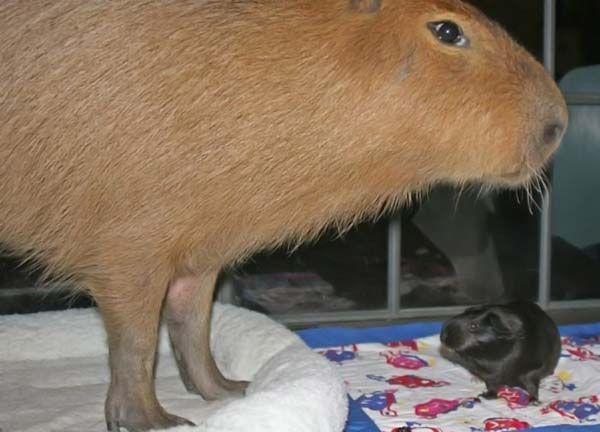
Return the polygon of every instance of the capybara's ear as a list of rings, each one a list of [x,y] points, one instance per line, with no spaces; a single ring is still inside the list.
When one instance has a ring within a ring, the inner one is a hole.
[[[380,8],[383,0],[349,0],[350,9],[357,12],[366,13],[373,13],[377,12]]]

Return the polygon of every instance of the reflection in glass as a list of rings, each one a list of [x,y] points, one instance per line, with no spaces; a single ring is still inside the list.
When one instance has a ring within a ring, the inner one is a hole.
[[[552,269],[551,292],[552,300],[566,300],[592,298],[600,298],[600,177],[599,173],[600,161],[600,65],[576,69],[565,76],[560,85],[564,92],[580,100],[569,106],[570,124],[562,144],[555,158],[554,166],[552,219],[553,223],[552,236]],[[598,97],[596,106],[585,98],[594,94]]]
[[[383,219],[376,223],[362,223],[339,239],[334,232],[327,232],[322,239],[312,244],[304,245],[291,253],[283,249],[256,255],[246,264],[234,270],[233,283],[237,300],[241,305],[252,309],[271,314],[317,312],[330,312],[354,310],[385,309],[387,304],[387,220]]]
[[[537,294],[539,253],[538,248],[539,230],[538,215],[518,192],[506,192],[479,196],[475,193],[463,193],[459,196],[455,190],[448,188],[437,188],[422,203],[415,212],[404,217],[402,234],[401,307],[425,307],[463,305],[518,299],[535,299]]]

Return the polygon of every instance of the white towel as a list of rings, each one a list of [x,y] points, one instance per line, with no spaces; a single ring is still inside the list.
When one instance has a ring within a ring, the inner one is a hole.
[[[341,432],[347,416],[347,397],[336,367],[311,350],[293,333],[265,316],[236,307],[216,304],[214,309],[211,343],[216,361],[223,373],[230,378],[251,381],[245,397],[208,403],[196,395],[187,394],[180,380],[164,328],[161,333],[160,354],[157,376],[157,392],[159,400],[168,411],[192,420],[198,426],[170,429],[174,431],[247,432]],[[103,405],[109,376],[105,335],[99,315],[92,309],[0,316],[0,431],[5,432],[60,432],[104,431]]]

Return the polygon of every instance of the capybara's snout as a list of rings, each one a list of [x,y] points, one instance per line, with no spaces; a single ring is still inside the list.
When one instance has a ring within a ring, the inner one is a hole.
[[[521,63],[525,63],[515,69],[513,74],[509,75],[510,79],[520,82],[521,95],[515,95],[514,100],[519,102],[512,108],[522,120],[523,133],[519,148],[523,152],[521,169],[515,179],[525,182],[534,176],[544,166],[560,144],[568,124],[568,109],[563,95],[554,80],[536,60],[517,46],[516,51],[521,51]]]
[[[540,72],[539,84],[541,88],[533,98],[531,111],[532,127],[531,153],[529,158],[532,164],[543,164],[548,157],[556,150],[560,143],[568,125],[568,112],[565,100],[563,95],[549,75]]]

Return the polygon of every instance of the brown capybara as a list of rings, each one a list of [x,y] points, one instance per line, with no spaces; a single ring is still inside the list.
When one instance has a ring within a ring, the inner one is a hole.
[[[541,65],[477,10],[457,0],[206,0],[156,1],[4,0],[0,7],[0,240],[6,248],[45,265],[54,276],[74,281],[96,299],[106,325],[110,355],[111,379],[105,409],[108,430],[144,430],[188,423],[162,409],[154,392],[153,371],[158,329],[162,310],[185,386],[209,400],[243,391],[245,384],[226,380],[217,369],[208,346],[211,301],[217,272],[259,249],[315,237],[328,224],[345,228],[366,215],[373,215],[436,183],[517,186],[532,180],[558,145],[568,121],[564,99]]]

